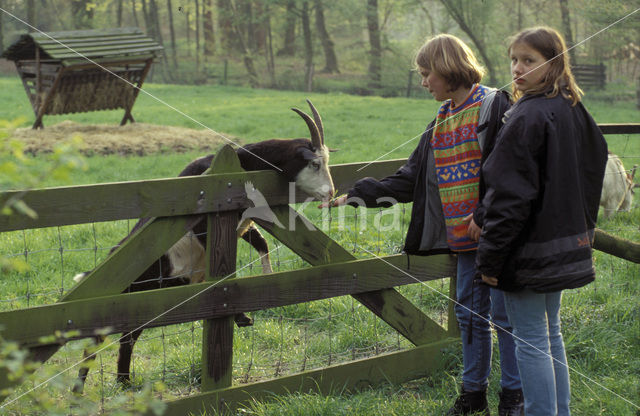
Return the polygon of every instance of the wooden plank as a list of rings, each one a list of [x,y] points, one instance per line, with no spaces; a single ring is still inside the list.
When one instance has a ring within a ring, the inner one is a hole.
[[[356,392],[383,384],[397,384],[431,375],[442,370],[446,349],[458,342],[455,338],[413,348],[408,350],[381,355],[373,358],[359,360],[305,372],[272,380],[237,386],[231,388],[193,395],[183,399],[167,402],[167,414],[172,415],[200,414],[204,411],[230,412],[234,414],[235,410],[242,405],[247,405],[254,400],[267,400],[293,393],[319,393],[323,395]],[[148,416],[153,415],[149,411]]]
[[[210,391],[231,386],[232,382],[234,321],[231,315],[212,319],[208,319],[203,322],[202,368],[201,379],[201,391]],[[208,214],[207,235],[207,250],[206,281],[218,282],[223,279],[227,279],[235,274],[237,245],[237,234],[236,230],[239,218],[239,211],[227,211]],[[243,171],[235,151],[230,145],[225,145],[218,153],[205,173],[219,172],[229,173]]]
[[[247,172],[231,174],[175,178],[145,181],[39,189],[24,192],[18,191],[0,193],[0,205],[12,198],[19,197],[40,215],[35,219],[17,215],[0,215],[0,231],[7,231],[54,226],[146,217],[153,217],[207,213],[216,210],[240,209],[248,206],[244,189],[244,182],[250,181],[273,198],[273,203],[285,203],[288,198],[284,179],[280,178],[275,172]]]
[[[455,274],[455,262],[450,255],[416,256],[394,255],[376,259],[354,260],[299,270],[231,279],[221,283],[211,282],[155,290],[76,300],[0,313],[0,326],[4,327],[2,336],[26,346],[38,345],[41,337],[49,336],[55,332],[78,331],[80,337],[92,336],[96,330],[108,328],[107,333],[118,333],[141,325],[147,328],[169,325],[203,319],[231,316],[237,313],[254,311],[340,296],[376,291],[382,289],[444,278]],[[434,332],[434,340],[446,337],[444,329],[438,326]],[[22,324],[29,321],[28,327]]]
[[[331,173],[336,189],[336,196],[350,190],[357,181],[365,177],[373,177],[379,179],[392,174],[406,162],[406,159],[394,159],[392,160],[378,161],[373,163],[365,162],[352,163],[335,165],[331,166]]]
[[[603,134],[640,134],[640,123],[602,123],[597,125]]]
[[[282,224],[288,225],[288,229],[282,229],[264,221],[256,219],[257,223],[297,254],[312,265],[316,265],[346,261],[354,259],[352,255],[290,207],[282,206],[271,208]],[[394,289],[383,290],[355,295],[354,297],[407,339],[416,345],[432,342],[434,332],[439,325],[432,320]]]
[[[0,215],[0,232],[27,229],[146,217],[155,217],[207,213],[216,210],[224,211],[242,209],[250,206],[244,191],[244,183],[250,180],[265,197],[270,206],[290,203],[287,181],[274,171],[255,171],[251,172],[217,174],[208,176],[174,178],[38,189],[27,191],[0,192],[0,206],[10,198],[19,197],[40,215],[37,219],[16,215]],[[401,160],[376,163],[359,172],[364,163],[354,163],[331,166],[332,177],[338,189],[347,189],[356,180],[365,176],[382,176],[392,173],[402,164]],[[309,196],[297,190],[295,202],[304,202]]]
[[[202,220],[202,216],[186,216],[182,217],[167,217],[152,219],[146,224],[86,277],[65,294],[62,300],[70,300],[115,294],[121,293],[151,265],[191,229]]]

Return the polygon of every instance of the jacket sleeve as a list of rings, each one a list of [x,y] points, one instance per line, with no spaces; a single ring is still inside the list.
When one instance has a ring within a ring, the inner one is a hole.
[[[431,128],[433,123],[431,123],[424,134],[423,134],[417,147],[412,153],[405,164],[392,175],[379,180],[369,177],[364,178],[355,183],[354,187],[348,192],[348,197],[347,204],[354,206],[358,206],[363,205],[370,208],[377,207],[388,207],[393,204],[389,200],[394,200],[401,203],[412,202],[414,197],[414,188],[424,160],[424,150],[430,137]],[[384,201],[379,199],[384,197]]]
[[[511,102],[510,96],[507,92],[497,89],[495,98],[492,103],[491,114],[488,122],[483,126],[478,126],[478,130],[482,129],[486,129],[486,138],[482,154],[482,166],[494,148],[497,135],[503,124],[502,120],[505,112],[509,109]],[[478,205],[473,215],[473,221],[481,228],[484,221],[485,209],[483,203],[483,198],[486,192],[486,187],[483,174],[481,169],[480,175],[479,194],[479,200]]]
[[[483,203],[485,210],[483,229],[479,243],[476,260],[477,267],[482,274],[503,280],[510,280],[513,276],[501,275],[508,256],[513,255],[514,243],[528,222],[532,206],[538,197],[540,186],[540,167],[538,163],[538,155],[546,133],[544,122],[526,126],[524,115],[509,121],[504,127],[491,154],[483,167],[487,188]]]

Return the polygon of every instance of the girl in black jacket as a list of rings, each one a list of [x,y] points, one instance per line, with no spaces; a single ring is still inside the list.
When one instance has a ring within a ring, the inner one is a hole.
[[[484,209],[478,204],[484,191],[480,167],[492,148],[504,113],[510,105],[509,94],[479,84],[483,71],[472,52],[460,39],[450,35],[439,35],[426,42],[416,56],[416,65],[422,77],[422,86],[428,89],[435,99],[443,103],[434,121],[430,123],[420,142],[405,164],[395,174],[382,179],[365,178],[357,182],[348,194],[333,201],[332,206],[347,204],[371,207],[388,206],[391,200],[398,202],[414,202],[403,251],[412,254],[426,254],[440,252],[455,252],[457,256],[457,294],[456,313],[462,337],[463,364],[462,391],[447,415],[489,414],[486,392],[491,365],[492,343],[489,316],[500,329],[498,333],[501,364],[501,386],[499,416],[521,416],[523,407],[521,385],[515,357],[515,347],[506,314],[502,292],[474,282],[476,274],[475,255]]]
[[[594,121],[580,102],[582,92],[573,79],[563,37],[553,29],[541,27],[522,31],[514,37],[509,48],[515,104],[506,114],[493,151],[483,166],[483,175],[487,189],[483,202],[485,214],[476,260],[477,267],[485,283],[505,290],[505,304],[516,342],[516,352],[525,400],[525,412],[527,416],[569,415],[569,375],[560,325],[561,290],[580,287],[594,280],[595,275],[592,261],[592,244],[607,156],[606,142]]]

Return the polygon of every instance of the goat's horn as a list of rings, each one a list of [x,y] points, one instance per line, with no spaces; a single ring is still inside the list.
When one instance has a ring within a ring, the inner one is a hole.
[[[319,131],[317,126],[313,119],[308,115],[300,110],[296,108],[292,108],[292,110],[299,114],[303,118],[307,125],[309,129],[311,137],[311,141],[314,148],[318,149],[322,148],[322,143]]]
[[[315,107],[309,99],[306,99],[307,103],[308,103],[311,110],[317,127],[320,135],[322,145],[324,146],[324,132],[322,120],[318,112]]]

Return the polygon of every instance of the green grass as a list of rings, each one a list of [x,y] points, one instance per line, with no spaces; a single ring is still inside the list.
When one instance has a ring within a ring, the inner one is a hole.
[[[310,97],[323,115],[328,146],[341,149],[332,155],[332,164],[375,159],[419,134],[439,106],[432,100],[349,96],[341,94],[314,94],[208,86],[193,87],[147,84],[148,91],[215,130],[249,142],[274,137],[301,137],[307,135],[305,124],[288,109],[292,106],[304,108],[304,97]],[[597,281],[585,288],[565,292],[562,312],[565,338],[572,374],[572,410],[575,415],[633,415],[636,408],[594,383],[600,384],[638,405],[640,401],[640,319],[638,265],[596,252]],[[257,325],[235,331],[234,379],[238,382],[264,379],[396,349],[409,348],[410,344],[349,296],[253,313]],[[25,258],[33,268],[26,274],[3,275],[0,279],[0,311],[54,302],[73,285],[72,275],[93,268],[134,224],[130,221],[113,222],[0,234],[0,253]],[[428,378],[397,386],[385,386],[353,394],[277,396],[272,401],[251,403],[239,414],[264,415],[387,415],[443,414],[451,404],[457,388],[461,359],[457,347],[448,352],[446,369]],[[135,389],[150,381],[163,381],[167,386],[163,399],[183,396],[198,391],[202,330],[198,322],[145,331],[134,352]],[[399,229],[384,233],[372,225],[379,210],[358,211],[348,208],[335,216],[325,231],[357,257],[369,257],[363,248],[380,255],[395,253],[401,248],[411,206],[406,204]],[[198,153],[189,152],[180,154],[155,154],[144,157],[96,156],[87,158],[90,170],[72,175],[72,184],[96,183],[173,176]],[[113,344],[102,353],[88,381],[86,397],[96,403],[107,402],[120,392],[114,376],[117,347]],[[417,284],[399,290],[438,322],[446,321],[446,299],[437,292],[448,293],[448,282],[435,281],[426,287]],[[0,110],[0,119],[26,118],[25,127],[34,119],[19,80],[0,77],[0,99],[4,104]],[[597,95],[590,102],[589,93],[584,103],[598,122],[634,122],[639,114],[632,100],[610,102]],[[147,96],[141,95],[132,112],[139,122],[194,127],[193,122]],[[598,223],[605,230],[636,241],[639,237],[640,211],[636,208]],[[611,149],[622,157],[627,167],[640,162],[640,137],[623,135],[607,137]],[[122,115],[119,110],[75,115],[45,117],[45,127],[67,119],[88,123],[118,123]],[[52,371],[66,369],[81,357],[82,342],[71,342],[45,366]],[[271,255],[275,270],[288,270],[310,266],[283,247]],[[494,359],[490,390],[490,406],[495,410],[499,388],[497,356]],[[239,269],[256,260],[256,254],[241,241],[238,256]],[[414,140],[384,158],[406,157],[418,142]],[[17,414],[30,414],[28,400],[18,401],[8,409]],[[69,399],[49,384],[41,388],[62,402]],[[240,276],[261,273],[258,262],[238,272]],[[317,224],[321,224],[320,212],[311,206],[305,212]],[[365,215],[366,227],[360,227],[358,221]],[[269,238],[272,249],[280,244]],[[46,185],[60,185],[51,179]],[[18,391],[27,391],[28,383]],[[338,226],[342,217],[345,227]]]

